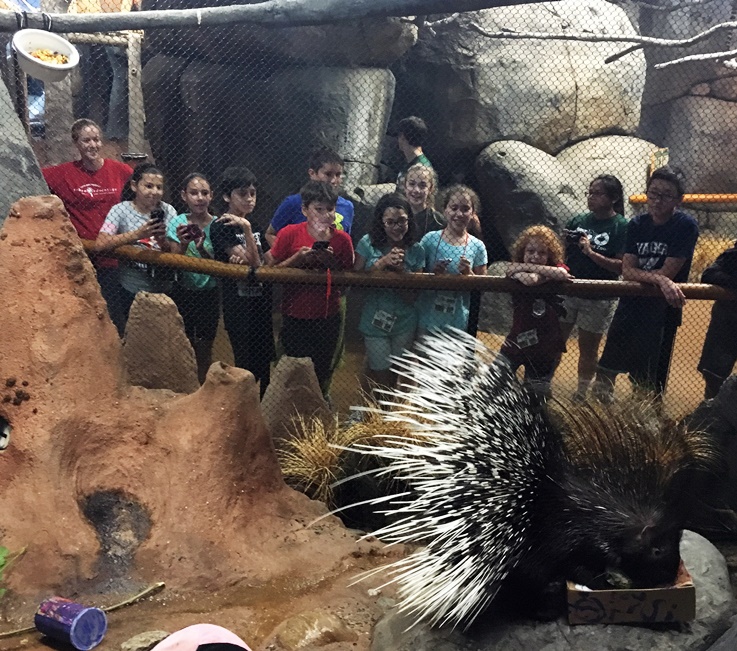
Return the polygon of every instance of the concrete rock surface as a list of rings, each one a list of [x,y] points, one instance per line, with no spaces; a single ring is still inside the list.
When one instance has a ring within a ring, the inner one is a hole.
[[[584,212],[586,208],[585,196],[591,180],[601,174],[613,174],[623,183],[626,211],[631,208],[627,202],[628,195],[644,192],[651,155],[658,147],[651,142],[630,136],[602,136],[581,141],[562,150],[555,158],[569,170],[574,183],[574,192],[577,197],[581,197],[579,212]]]
[[[0,225],[2,225],[13,203],[24,196],[48,194],[48,188],[42,175],[35,155],[29,143],[28,137],[18,117],[10,97],[5,83],[0,83],[0,120],[3,136],[0,140],[0,175],[2,192],[0,192]]]
[[[179,393],[192,393],[199,388],[195,356],[191,345],[185,334],[183,321],[173,300],[164,294],[139,292],[134,300],[126,327],[123,349],[129,383],[133,385],[151,389],[167,389]]]
[[[525,227],[535,224],[543,224],[559,232],[571,216],[582,210],[582,198],[575,194],[576,181],[568,168],[554,157],[539,149],[519,141],[506,140],[493,143],[484,149],[477,158],[475,168],[485,216],[492,216],[494,226],[508,249]]]
[[[560,33],[565,31],[623,35],[635,34],[635,29],[623,9],[602,0],[564,0],[554,4],[527,4],[468,12],[431,32],[422,33],[417,44],[402,62],[402,72],[397,73],[407,103],[400,108],[404,115],[413,113],[425,117],[433,133],[432,149],[439,151],[466,149],[476,151],[493,140],[518,139],[552,154],[573,141],[605,132],[634,133],[638,125],[645,77],[645,57],[639,52],[610,64],[603,63],[608,56],[622,49],[620,44],[494,39],[481,34],[472,23],[489,32],[512,31]]]
[[[692,576],[696,589],[696,619],[680,630],[639,626],[611,625],[590,625],[569,626],[564,618],[551,622],[479,622],[466,634],[445,629],[432,629],[421,623],[406,631],[412,621],[393,613],[386,616],[376,625],[371,651],[493,651],[620,651],[624,649],[646,649],[650,651],[700,651],[709,649],[715,639],[726,631],[735,612],[735,602],[731,590],[726,562],[721,554],[709,541],[695,533],[686,531],[681,542],[681,555]]]
[[[127,640],[121,644],[121,651],[149,651],[157,644],[170,635],[169,632],[158,630],[143,632]]]

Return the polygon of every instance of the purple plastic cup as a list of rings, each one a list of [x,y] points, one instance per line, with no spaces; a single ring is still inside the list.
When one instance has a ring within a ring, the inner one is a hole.
[[[102,641],[107,629],[107,619],[104,611],[98,608],[88,607],[65,598],[55,596],[42,601],[34,617],[35,628],[43,634],[60,641],[70,644],[80,651],[88,651],[96,646]]]

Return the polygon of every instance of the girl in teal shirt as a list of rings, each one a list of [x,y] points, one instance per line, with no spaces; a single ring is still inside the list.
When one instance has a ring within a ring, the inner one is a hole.
[[[187,336],[194,350],[197,363],[199,381],[203,383],[212,361],[212,349],[218,326],[220,307],[220,296],[216,279],[209,275],[193,272],[180,272],[176,283],[170,293],[183,319]],[[167,236],[171,243],[172,252],[198,258],[213,258],[213,250],[210,238],[210,227],[214,218],[209,211],[212,195],[210,184],[202,174],[193,173],[184,178],[181,199],[187,204],[188,212],[173,218],[168,225]]]
[[[415,297],[412,292],[385,288],[367,292],[358,330],[364,335],[367,363],[366,377],[374,386],[393,387],[397,377],[391,370],[391,357],[399,355],[412,345],[417,324],[417,314],[414,305]],[[417,272],[423,269],[425,257],[424,249],[416,242],[414,219],[410,205],[405,198],[397,194],[383,195],[377,203],[369,233],[361,239],[356,249],[354,270],[372,272],[383,271],[400,273]]]

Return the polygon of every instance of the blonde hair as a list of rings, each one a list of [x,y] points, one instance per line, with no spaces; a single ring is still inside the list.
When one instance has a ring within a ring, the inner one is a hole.
[[[529,242],[533,239],[540,239],[544,244],[548,251],[548,260],[547,265],[552,266],[557,266],[563,264],[565,257],[564,247],[559,237],[553,230],[546,226],[542,225],[534,225],[523,230],[514,243],[512,247],[511,257],[513,262],[523,262],[525,250]]]
[[[435,205],[435,199],[438,188],[438,180],[437,175],[434,169],[420,163],[416,163],[408,168],[403,179],[403,187],[400,189],[406,194],[405,190],[408,177],[409,177],[410,173],[417,173],[427,175],[431,185],[431,189],[428,195],[427,202],[427,207],[432,209]]]

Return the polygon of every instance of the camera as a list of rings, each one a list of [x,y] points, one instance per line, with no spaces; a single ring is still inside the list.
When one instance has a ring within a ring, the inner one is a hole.
[[[588,237],[588,232],[584,229],[580,227],[572,230],[570,229],[564,229],[563,233],[567,242],[574,243],[578,243],[581,237]]]
[[[315,241],[312,246],[312,249],[316,251],[323,250],[327,250],[329,247],[329,242],[327,241]]]

